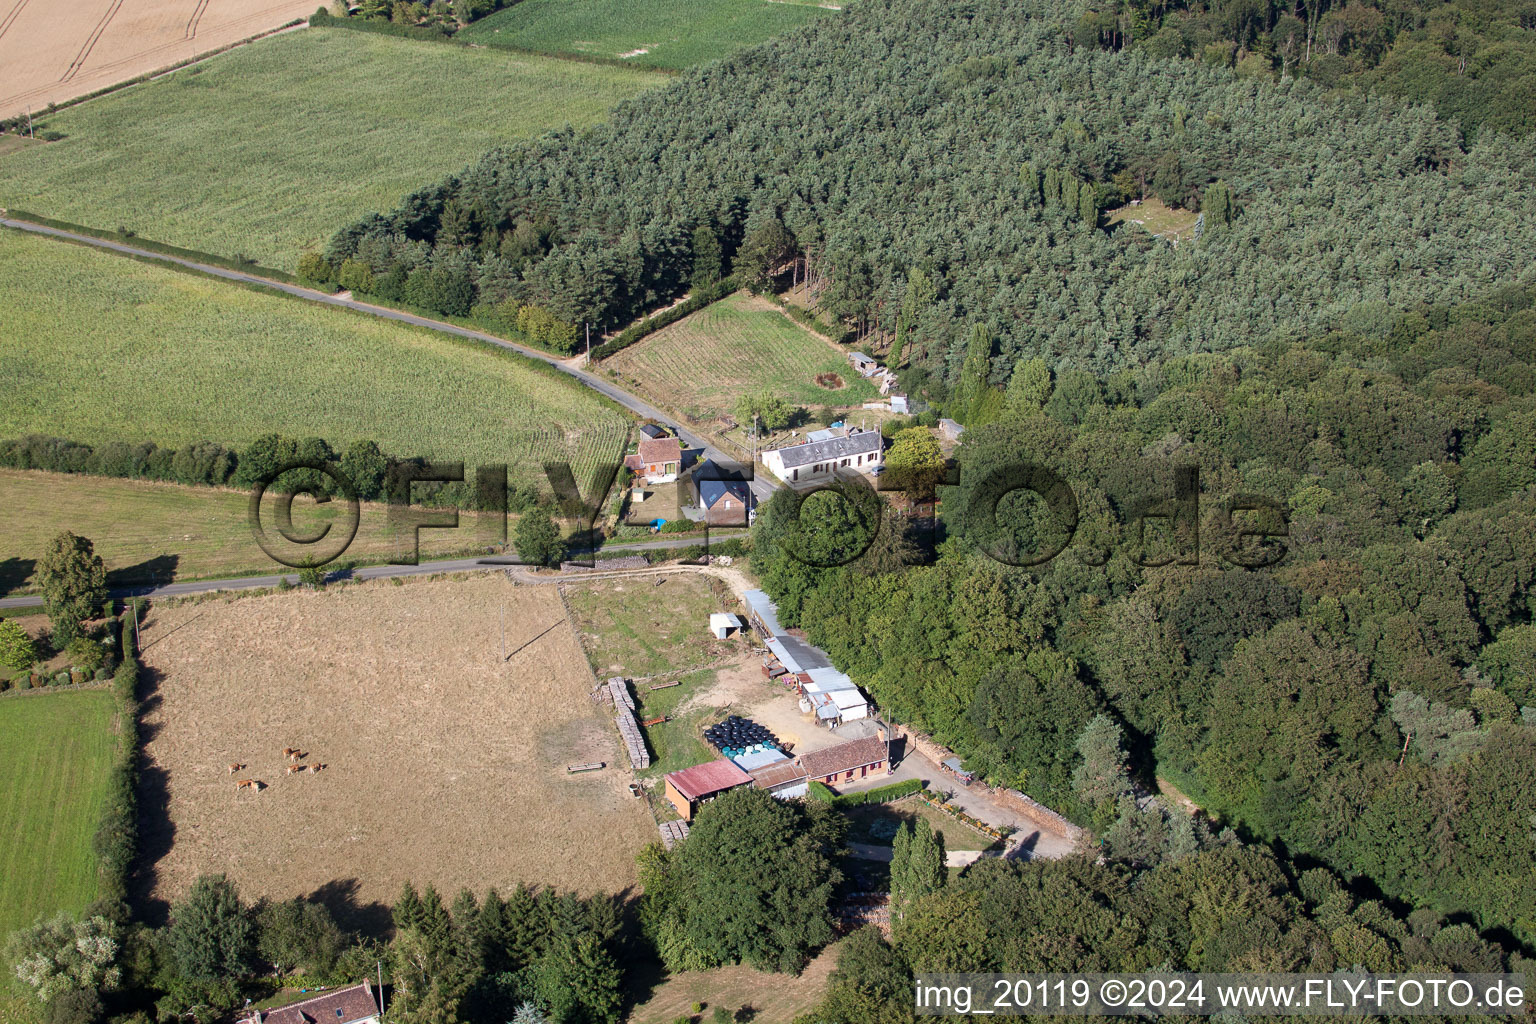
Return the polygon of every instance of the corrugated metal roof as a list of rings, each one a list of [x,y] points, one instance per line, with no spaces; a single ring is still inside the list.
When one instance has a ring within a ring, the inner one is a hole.
[[[843,437],[837,437],[774,450],[781,460],[784,467],[790,469],[817,463],[881,451],[882,441],[880,431],[866,430]]]
[[[845,710],[858,707],[867,707],[867,702],[863,694],[856,689],[851,690],[840,690],[831,692],[828,695],[839,709]]]
[[[748,590],[743,593],[743,599],[751,611],[761,623],[771,636],[776,637],[782,634],[784,630],[777,620],[775,604],[763,590]]]
[[[813,682],[820,691],[829,693],[841,690],[857,690],[856,685],[849,676],[831,666],[808,669],[807,673]]]
[[[792,674],[809,673],[819,669],[826,669],[831,667],[824,652],[798,638],[787,635],[781,635],[767,642],[767,646]]]
[[[690,800],[697,800],[751,781],[749,775],[730,760],[721,759],[693,766],[667,775],[666,779],[681,795]]]
[[[788,760],[788,756],[776,748],[768,748],[761,751],[739,755],[730,759],[739,767],[749,773],[754,771],[779,762]]]

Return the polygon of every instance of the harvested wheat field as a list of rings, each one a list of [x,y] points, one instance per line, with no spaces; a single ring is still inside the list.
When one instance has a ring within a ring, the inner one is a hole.
[[[100,0],[0,0],[0,117],[43,109],[51,102],[63,102],[230,45],[311,14],[317,0]]]
[[[652,818],[630,794],[612,714],[588,698],[592,678],[554,588],[515,588],[501,574],[435,578],[399,586],[381,583],[155,608],[143,636],[143,659],[156,676],[145,716],[148,885],[156,902],[178,898],[199,873],[225,871],[248,899],[350,889],[358,904],[393,900],[404,881],[434,884],[443,892],[538,883],[585,892],[621,890],[635,880],[633,856],[655,833]],[[303,764],[326,764],[324,772],[289,774],[283,749],[304,750]],[[608,761],[605,770],[570,776],[567,764]],[[501,605],[505,607],[508,661],[501,662]],[[236,789],[240,778],[266,783],[261,792]]]

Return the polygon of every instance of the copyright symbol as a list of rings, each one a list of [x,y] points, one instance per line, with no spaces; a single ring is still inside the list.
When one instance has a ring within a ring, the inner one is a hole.
[[[249,519],[253,537],[260,548],[276,562],[292,568],[320,567],[336,559],[349,547],[357,532],[360,520],[360,503],[351,479],[333,462],[312,460],[288,463],[265,475],[253,485],[249,505]],[[295,531],[292,520],[293,501],[300,494],[307,494],[318,504],[328,503],[331,499],[328,489],[311,474],[277,493],[275,515],[278,534],[287,544],[302,547],[316,547],[331,536],[331,542],[302,557],[294,556],[280,550],[262,524],[261,501],[276,480],[296,470],[309,470],[327,477],[346,502],[345,518],[339,523],[326,523],[315,533],[306,535]],[[332,526],[342,527],[332,535]]]
[[[1109,979],[1100,988],[1100,1000],[1105,1006],[1112,1007],[1121,1005],[1127,997],[1126,985],[1121,981]]]

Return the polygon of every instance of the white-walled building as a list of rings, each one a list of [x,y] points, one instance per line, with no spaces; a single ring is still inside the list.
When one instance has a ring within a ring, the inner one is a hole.
[[[883,438],[878,430],[853,430],[846,435],[811,441],[763,452],[760,457],[764,466],[787,484],[797,488],[830,482],[840,470],[853,470],[870,475],[883,461]]]

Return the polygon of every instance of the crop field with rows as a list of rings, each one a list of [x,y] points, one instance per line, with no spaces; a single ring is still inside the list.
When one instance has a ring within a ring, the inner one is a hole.
[[[459,169],[497,145],[568,124],[579,127],[598,121],[618,102],[666,81],[655,73],[382,36],[334,28],[312,28],[268,38],[181,71],[51,115],[39,125],[65,137],[0,156],[0,205],[108,231],[123,226],[142,237],[229,258],[239,255],[291,272],[301,251],[322,246],[335,230],[370,210],[388,208],[423,183]]]
[[[689,316],[610,357],[602,363],[656,401],[698,422],[731,412],[739,395],[765,389],[791,403],[812,408],[853,406],[879,398],[875,386],[854,372],[841,349],[788,318],[768,300],[739,292]],[[835,373],[844,386],[830,388],[817,383],[817,376]]]
[[[45,433],[88,443],[152,441],[167,448],[205,439],[238,448],[265,432],[326,438],[338,451],[359,438],[374,438],[387,453],[479,465],[506,461],[513,482],[544,484],[541,462],[568,460],[584,488],[596,463],[622,459],[630,421],[595,396],[543,367],[502,351],[430,331],[284,298],[72,245],[6,232],[0,233],[0,308],[8,311],[0,345],[0,373],[6,381],[7,399],[0,407],[0,438]]]

